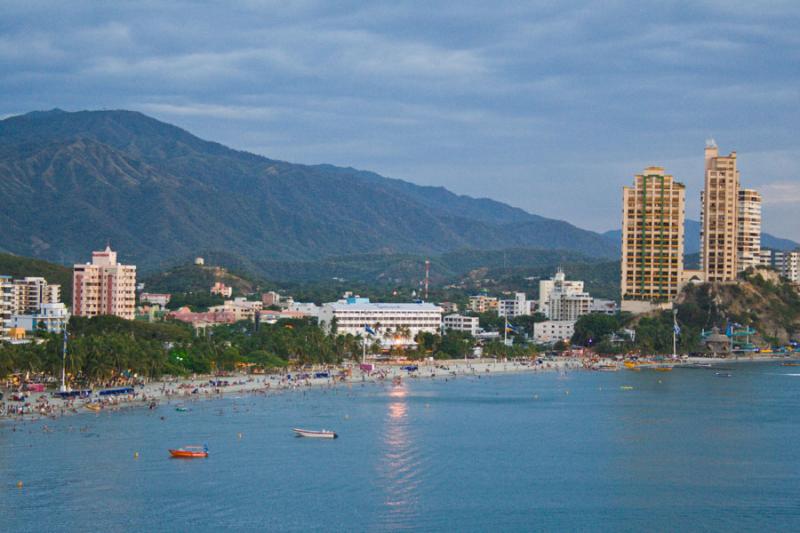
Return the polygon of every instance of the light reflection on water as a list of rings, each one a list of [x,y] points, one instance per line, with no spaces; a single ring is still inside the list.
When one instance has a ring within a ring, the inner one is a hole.
[[[420,473],[421,461],[419,452],[410,429],[408,398],[408,390],[404,384],[392,388],[389,393],[390,400],[387,406],[383,443],[384,449],[378,468],[385,494],[384,500],[385,512],[382,525],[388,529],[411,528],[418,513]]]

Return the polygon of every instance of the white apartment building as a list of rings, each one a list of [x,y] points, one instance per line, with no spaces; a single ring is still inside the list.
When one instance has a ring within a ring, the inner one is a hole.
[[[61,333],[64,329],[69,319],[69,313],[65,304],[59,302],[54,303],[46,303],[40,304],[36,312],[27,314],[18,314],[12,315],[9,323],[9,327],[14,328],[21,328],[28,332],[34,332],[42,329],[50,333]]]
[[[140,302],[159,306],[164,310],[171,299],[171,294],[151,293],[140,293]]]
[[[611,315],[615,315],[618,311],[618,306],[616,301],[603,299],[594,298],[591,305],[590,309],[590,313],[598,313]]]
[[[445,330],[451,330],[465,332],[473,336],[476,336],[480,330],[479,325],[479,317],[467,316],[456,314],[443,316],[443,326]]]
[[[784,252],[775,251],[774,256],[774,267],[780,274],[782,276],[795,283],[800,283],[800,251]]]
[[[772,251],[768,249],[760,249],[758,256],[758,266],[769,267],[773,266],[773,258]]]
[[[313,303],[301,302],[296,302],[292,301],[288,306],[287,311],[293,312],[302,313],[307,316],[312,317],[318,318],[320,314],[321,308],[317,305]]]
[[[561,341],[569,342],[574,333],[575,321],[567,320],[547,320],[549,321],[539,322],[534,324],[534,342],[540,344],[549,344]]]
[[[421,332],[439,334],[442,323],[442,308],[430,303],[371,303],[368,298],[350,297],[339,301],[322,304],[319,316],[320,325],[329,330],[335,322],[337,333],[341,335],[347,334],[365,336],[367,325],[374,331],[376,337],[381,338],[384,345],[413,344],[414,337]]]
[[[760,263],[761,241],[762,201],[761,195],[757,191],[750,189],[739,189],[737,245],[737,267],[740,272],[751,268],[756,268]]]
[[[584,281],[566,280],[563,270],[559,269],[551,280],[540,280],[540,291],[539,308],[548,319],[556,321],[575,321],[579,317],[592,312],[593,300],[590,294],[584,292]]]
[[[0,338],[5,337],[7,334],[13,312],[14,297],[15,293],[14,286],[11,276],[0,276]]]
[[[535,308],[535,301],[528,301],[525,292],[516,292],[513,299],[509,299],[499,300],[497,310],[498,312],[498,316],[511,318],[519,316],[526,316],[531,314],[533,306]]]
[[[553,278],[540,280],[539,285],[539,291],[538,310],[551,319],[550,303],[553,293],[558,286],[559,291],[558,294],[567,296],[584,294],[584,281],[578,281],[566,280],[565,274],[563,270],[559,268]]]
[[[103,315],[112,315],[133,321],[135,316],[136,267],[132,265],[125,265],[117,263],[117,253],[113,251],[107,246],[105,250],[92,252],[92,263],[74,265],[73,274],[73,302],[72,311],[74,315],[91,317]]]
[[[41,277],[27,277],[20,279],[13,280],[14,288],[14,308],[13,313],[22,315],[34,313],[38,311],[41,304],[60,303],[60,285],[54,284],[49,284],[45,278]]]

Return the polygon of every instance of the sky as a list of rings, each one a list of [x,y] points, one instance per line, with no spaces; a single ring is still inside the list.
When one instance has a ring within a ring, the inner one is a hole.
[[[29,0],[3,3],[0,21],[0,117],[47,109],[134,109],[185,128],[201,137],[279,160],[352,166],[421,184],[444,186],[457,193],[496,199],[540,215],[566,220],[583,228],[602,231],[621,226],[621,189],[648,165],[659,165],[687,185],[687,217],[698,218],[705,140],[714,137],[722,153],[737,151],[743,186],[760,189],[764,197],[764,230],[800,242],[800,1],[699,0],[687,2],[629,0],[594,2],[413,1],[389,2],[315,1],[171,2],[150,0],[107,2]]]

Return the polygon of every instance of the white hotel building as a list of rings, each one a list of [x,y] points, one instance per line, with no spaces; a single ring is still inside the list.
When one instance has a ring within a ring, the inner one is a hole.
[[[366,336],[365,326],[368,326],[376,332],[375,337],[382,338],[383,344],[410,344],[419,332],[439,334],[442,323],[442,308],[431,303],[371,303],[368,298],[351,297],[346,299],[322,305],[319,315],[319,322],[328,331],[335,320],[337,334],[346,334]],[[409,331],[401,338],[396,337],[398,330],[405,331]]]
[[[479,317],[475,316],[466,316],[458,314],[451,314],[443,317],[443,325],[445,330],[451,330],[469,333],[470,335],[475,336],[479,333]]]

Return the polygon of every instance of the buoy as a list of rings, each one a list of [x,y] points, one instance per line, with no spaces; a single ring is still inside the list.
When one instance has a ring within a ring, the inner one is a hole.
[[[138,452],[134,452],[134,458],[137,459],[139,458],[139,454]]]
[[[569,395],[570,391],[569,393],[569,390],[565,390],[565,394],[568,395]]]
[[[18,489],[19,488],[23,488],[23,483],[20,479],[20,481],[18,481],[16,485]]]
[[[237,435],[240,440],[242,439],[242,434],[240,431]]]
[[[538,397],[538,394],[534,394],[534,399],[538,399],[539,395]]]

